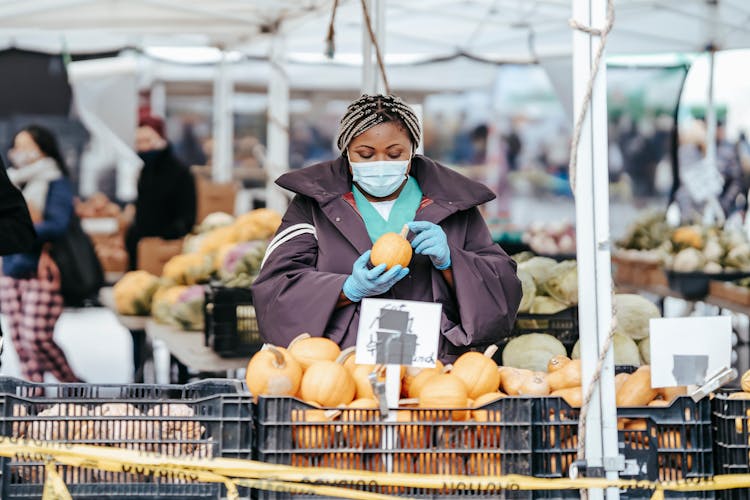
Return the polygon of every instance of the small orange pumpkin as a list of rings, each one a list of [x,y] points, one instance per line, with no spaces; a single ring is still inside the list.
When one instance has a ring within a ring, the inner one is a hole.
[[[370,260],[374,266],[385,264],[387,270],[396,265],[407,267],[411,260],[413,251],[410,243],[406,238],[408,231],[408,226],[405,224],[400,234],[394,233],[384,233],[373,245],[370,256]]]
[[[289,345],[288,350],[302,366],[303,370],[307,370],[312,363],[324,360],[333,361],[342,353],[338,345],[330,339],[323,337],[313,337],[307,333],[303,333],[291,341]]]
[[[299,448],[312,449],[328,449],[333,447],[335,426],[332,421],[341,413],[314,409],[306,409],[304,410],[293,410],[291,414],[293,423],[292,425],[294,440]],[[321,424],[319,425],[309,425],[311,424]]]
[[[267,345],[253,356],[249,362],[246,371],[246,382],[251,394],[256,398],[260,395],[291,396],[295,395],[299,388],[302,375],[302,368],[292,355],[285,349],[278,347]]]
[[[402,378],[402,388],[401,393],[402,397],[409,397],[409,393],[410,387],[413,381],[416,377],[420,373],[425,370],[430,370],[439,369],[441,374],[444,366],[442,362],[436,360],[436,366],[433,368],[405,367],[404,368],[404,374]]]
[[[470,455],[467,464],[467,474],[474,476],[498,476],[502,475],[502,455],[499,453],[475,453]]]
[[[405,449],[425,449],[428,445],[428,436],[425,432],[425,424],[420,421],[420,411],[400,410],[397,413],[397,422],[399,438],[399,447]]]
[[[431,377],[426,381],[419,394],[419,407],[427,409],[463,409],[459,411],[451,411],[451,416],[454,421],[462,421],[467,419],[469,413],[465,409],[468,406],[468,393],[465,385],[461,379],[451,374],[441,374]],[[436,419],[445,418],[444,412],[437,411],[435,415]]]
[[[465,384],[468,390],[468,394],[470,398],[475,399],[484,394],[497,391],[500,384],[500,374],[498,371],[498,367],[492,357],[498,349],[497,345],[492,345],[487,348],[483,354],[478,352],[467,352],[463,354],[453,363],[453,367],[451,373],[462,380]]]
[[[325,407],[334,407],[351,403],[356,393],[356,385],[351,374],[343,365],[343,360],[339,358],[335,361],[319,361],[310,365],[302,377],[299,393],[300,397],[306,401]]]
[[[447,368],[441,364],[436,366],[435,368],[426,368],[421,370],[411,381],[408,388],[408,398],[419,398],[422,389],[428,380],[437,375],[443,374]]]

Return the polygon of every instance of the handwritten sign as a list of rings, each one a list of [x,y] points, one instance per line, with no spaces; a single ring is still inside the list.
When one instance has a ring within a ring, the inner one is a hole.
[[[421,367],[435,367],[438,355],[438,345],[442,308],[441,304],[425,302],[382,299],[362,299],[356,350],[356,364],[367,364],[403,365]]]

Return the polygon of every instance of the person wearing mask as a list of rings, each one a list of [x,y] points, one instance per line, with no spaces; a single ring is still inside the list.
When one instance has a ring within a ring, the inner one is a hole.
[[[144,164],[138,182],[138,191],[134,221],[126,237],[126,244],[129,257],[131,270],[137,268],[137,252],[138,242],[145,237],[160,237],[166,239],[178,239],[189,233],[195,224],[196,214],[196,191],[194,178],[189,169],[177,159],[165,138],[164,123],[161,119],[150,116],[143,116],[140,121],[136,134],[136,149]]]
[[[400,99],[391,95],[364,95],[350,105],[341,121],[337,144],[341,152],[340,158],[281,175],[276,184],[296,194],[275,237],[272,241],[252,290],[259,327],[265,341],[283,347],[302,332],[328,337],[342,347],[355,346],[362,298],[379,297],[442,303],[442,314],[438,356],[442,362],[450,362],[468,349],[488,347],[510,334],[522,294],[514,262],[493,240],[477,208],[496,196],[486,187],[415,153],[422,134],[416,113]],[[407,269],[397,265],[386,271],[384,264],[371,268],[369,261],[372,244],[385,232],[399,232],[406,223],[414,255]]]
[[[56,141],[51,132],[39,126],[32,125],[25,128],[15,136],[13,146],[8,155],[13,167],[7,171],[9,179],[22,192],[37,235],[30,252],[13,254],[2,258],[3,275],[0,279],[0,309],[8,319],[12,341],[20,359],[22,375],[31,382],[44,382],[44,373],[51,373],[61,382],[78,382],[82,381],[72,370],[63,351],[53,340],[56,323],[63,310],[63,298],[60,292],[59,270],[44,248],[65,235],[73,214],[73,187],[68,178],[68,172]]]

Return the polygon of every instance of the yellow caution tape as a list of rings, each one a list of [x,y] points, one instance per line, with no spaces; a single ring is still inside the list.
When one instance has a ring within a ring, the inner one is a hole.
[[[635,480],[610,480],[602,478],[552,479],[516,475],[494,476],[429,475],[398,473],[383,473],[355,470],[278,465],[249,460],[220,458],[182,458],[119,448],[68,444],[0,437],[0,456],[47,462],[52,459],[59,464],[124,473],[143,474],[180,480],[220,483],[226,485],[229,500],[239,498],[237,487],[243,487],[353,499],[387,499],[404,497],[379,494],[361,490],[377,488],[399,494],[399,488],[418,488],[456,491],[461,490],[503,491],[524,490],[564,490],[617,488],[651,490],[653,500],[664,499],[664,491],[687,492],[750,488],[750,474],[720,475],[709,478],[700,478],[658,482]],[[44,494],[50,489],[49,499],[69,499],[69,495],[60,488],[61,477],[49,466]]]
[[[46,477],[43,490],[42,500],[73,500],[65,484],[60,475],[59,475],[53,462],[47,462],[45,466],[46,473]]]

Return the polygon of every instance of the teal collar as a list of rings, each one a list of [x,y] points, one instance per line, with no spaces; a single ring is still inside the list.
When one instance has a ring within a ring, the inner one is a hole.
[[[422,192],[416,180],[410,176],[394,204],[387,221],[379,213],[356,186],[352,185],[352,191],[357,208],[363,219],[369,236],[373,243],[382,235],[389,232],[399,233],[406,223],[413,221],[422,199]]]

